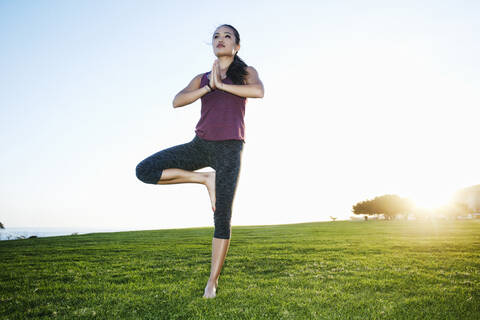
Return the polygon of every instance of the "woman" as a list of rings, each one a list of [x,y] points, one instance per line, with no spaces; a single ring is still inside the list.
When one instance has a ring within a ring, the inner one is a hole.
[[[185,106],[201,98],[201,117],[195,129],[195,135],[192,141],[160,151],[148,157],[139,163],[136,168],[136,176],[143,182],[153,184],[197,183],[205,185],[209,194],[213,212],[215,229],[212,241],[212,256],[210,277],[204,291],[204,298],[215,298],[218,280],[230,242],[232,205],[240,172],[241,156],[245,139],[245,130],[244,119],[246,98],[263,98],[264,88],[256,70],[242,61],[237,54],[240,48],[240,37],[238,31],[231,25],[225,24],[218,27],[213,34],[213,51],[217,58],[214,62],[211,71],[196,75],[188,85],[176,95],[173,101],[173,108]],[[216,170],[211,172],[196,172],[194,171],[208,166]]]

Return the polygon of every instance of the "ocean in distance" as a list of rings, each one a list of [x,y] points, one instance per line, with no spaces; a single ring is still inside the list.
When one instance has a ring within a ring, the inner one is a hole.
[[[104,228],[66,227],[46,227],[42,228],[36,227],[12,227],[10,228],[0,229],[0,240],[12,240],[24,238],[28,238],[32,236],[43,237],[70,235],[74,233],[81,234],[93,233],[98,232],[109,232],[130,231],[126,229],[110,229]]]

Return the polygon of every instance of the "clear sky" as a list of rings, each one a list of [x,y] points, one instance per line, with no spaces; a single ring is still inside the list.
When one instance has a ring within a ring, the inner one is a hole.
[[[156,152],[191,140],[200,114],[200,101],[178,109],[172,107],[173,97],[196,75],[210,70],[215,58],[210,42],[215,28],[224,22],[236,26],[241,36],[240,57],[258,71],[265,88],[264,99],[248,99],[246,110],[246,142],[243,153],[241,174],[233,210],[232,225],[259,225],[329,220],[329,216],[348,220],[353,203],[389,193],[413,198],[423,205],[432,205],[442,201],[457,189],[480,183],[479,117],[480,97],[480,3],[476,1],[129,1],[2,1],[0,7],[0,219],[7,227],[93,227],[143,229],[203,226],[214,226],[207,189],[203,185],[188,184],[161,186],[142,183],[134,176],[137,163]]]

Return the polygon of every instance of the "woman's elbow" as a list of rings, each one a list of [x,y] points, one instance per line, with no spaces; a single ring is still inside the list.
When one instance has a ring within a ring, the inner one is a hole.
[[[178,96],[175,96],[175,97],[172,102],[173,109],[174,108],[176,108],[182,105],[180,103],[178,97]]]
[[[264,96],[264,92],[263,88],[262,88],[258,90],[257,95],[256,97],[259,98],[263,98]]]

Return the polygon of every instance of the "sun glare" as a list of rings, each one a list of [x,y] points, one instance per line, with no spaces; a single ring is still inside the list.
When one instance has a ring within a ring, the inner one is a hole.
[[[449,192],[437,190],[426,190],[422,192],[418,192],[414,194],[407,197],[412,200],[414,205],[418,208],[421,209],[433,210],[438,209],[450,203],[451,202],[452,194]]]

